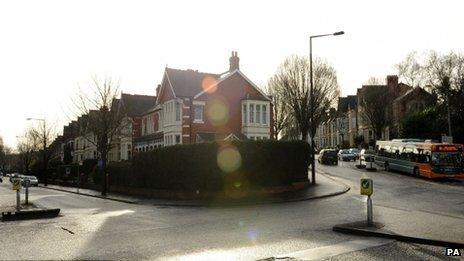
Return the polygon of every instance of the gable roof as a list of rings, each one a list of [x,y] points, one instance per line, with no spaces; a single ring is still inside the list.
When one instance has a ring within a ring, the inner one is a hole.
[[[206,88],[201,90],[199,93],[194,96],[194,99],[196,99],[202,95],[208,92],[209,89],[213,88],[220,83],[231,77],[232,75],[237,74],[238,74],[254,88],[263,96],[265,100],[272,101],[270,97],[268,96],[256,85],[238,69],[232,72],[231,72],[212,85]]]
[[[210,77],[217,81],[221,76],[218,74],[200,72],[192,70],[182,70],[178,69],[166,68],[166,75],[168,82],[172,89],[176,97],[192,97],[203,90],[202,84],[205,78]]]
[[[415,87],[410,89],[400,96],[395,99],[394,102],[400,101],[401,100],[413,94],[414,92],[417,95],[419,95],[419,93],[425,94],[431,97],[434,96],[422,88],[420,87]]]
[[[247,136],[242,133],[235,132],[227,133],[216,133],[202,132],[198,132],[197,135],[197,142],[211,142],[215,141],[232,140],[248,140]]]
[[[122,93],[121,96],[122,105],[123,105],[126,112],[128,116],[132,117],[135,116],[140,116],[146,111],[154,106],[156,102],[156,98],[155,96],[130,94],[126,94]]]

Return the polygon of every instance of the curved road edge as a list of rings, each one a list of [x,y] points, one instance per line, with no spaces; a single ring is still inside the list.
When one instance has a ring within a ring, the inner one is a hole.
[[[304,191],[299,191],[295,193],[288,194],[281,197],[269,198],[253,201],[213,202],[215,201],[195,200],[177,200],[155,199],[144,199],[140,198],[136,200],[132,197],[126,197],[118,194],[117,197],[98,195],[98,192],[94,193],[84,192],[77,193],[74,188],[70,188],[70,190],[39,185],[39,187],[86,196],[125,203],[132,204],[140,204],[170,207],[222,207],[245,206],[259,205],[284,203],[306,201],[338,196],[347,192],[352,188],[350,186],[340,181],[329,176],[325,172],[318,171],[319,182],[315,186],[311,186]]]

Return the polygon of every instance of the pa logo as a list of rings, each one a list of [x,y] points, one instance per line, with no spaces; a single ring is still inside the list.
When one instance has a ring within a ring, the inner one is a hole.
[[[446,248],[446,256],[461,256],[461,253],[460,249],[456,248]]]

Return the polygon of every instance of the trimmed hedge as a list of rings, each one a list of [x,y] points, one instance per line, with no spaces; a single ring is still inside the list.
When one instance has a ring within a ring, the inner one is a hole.
[[[109,179],[110,185],[155,189],[193,191],[198,190],[205,191],[218,191],[231,188],[240,189],[290,185],[294,182],[308,181],[307,172],[310,160],[310,146],[306,142],[298,141],[278,141],[268,140],[266,141],[239,141],[223,143],[205,143],[170,146],[136,154],[131,162],[111,162],[108,166]],[[234,170],[221,168],[218,163],[218,153],[227,148],[229,153],[225,156],[223,161],[226,165],[230,163],[237,163],[238,168]],[[242,162],[233,159],[233,155],[237,155],[237,151]]]

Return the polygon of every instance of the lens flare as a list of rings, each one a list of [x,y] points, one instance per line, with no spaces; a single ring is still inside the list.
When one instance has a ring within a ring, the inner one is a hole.
[[[201,86],[202,86],[202,89],[208,93],[214,93],[217,89],[217,83],[216,79],[210,76],[207,76],[203,78]]]
[[[229,110],[227,105],[222,101],[218,99],[215,99],[211,101],[211,102],[207,107],[207,114],[210,121],[212,125],[216,127],[223,126],[226,124],[229,118]]]
[[[254,229],[250,229],[248,232],[248,236],[251,242],[252,241],[254,244],[257,241],[258,237],[258,231]]]
[[[226,147],[220,149],[217,156],[217,162],[219,167],[223,172],[228,173],[234,172],[240,168],[242,163],[241,155],[235,147]],[[241,186],[241,184],[238,185]]]

